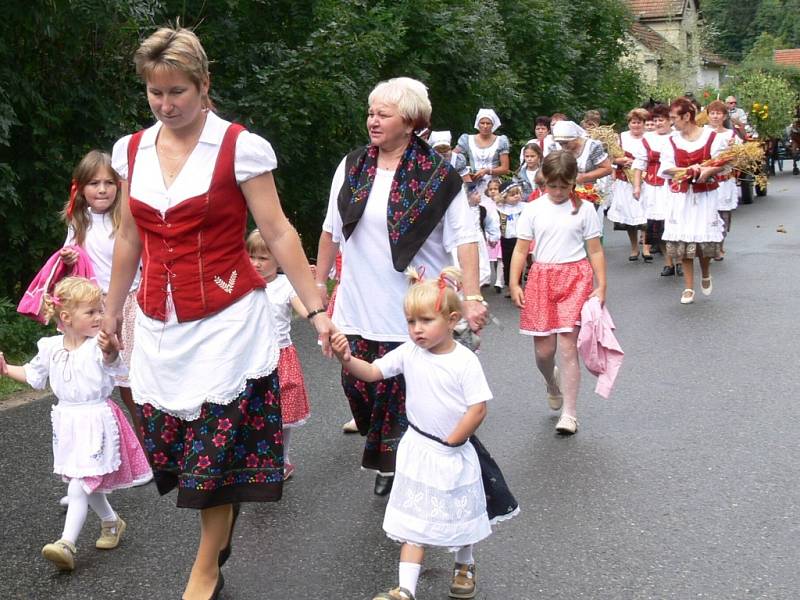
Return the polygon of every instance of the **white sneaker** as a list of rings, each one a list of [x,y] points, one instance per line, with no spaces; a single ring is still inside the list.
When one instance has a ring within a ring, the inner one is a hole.
[[[65,496],[61,497],[59,501],[59,505],[62,507],[67,508],[69,505],[69,498],[66,494]]]
[[[576,433],[578,427],[578,423],[576,418],[568,415],[561,415],[557,423],[555,428],[558,433],[564,435],[571,435]]]
[[[358,428],[356,424],[355,419],[353,418],[342,426],[343,433],[358,433]]]

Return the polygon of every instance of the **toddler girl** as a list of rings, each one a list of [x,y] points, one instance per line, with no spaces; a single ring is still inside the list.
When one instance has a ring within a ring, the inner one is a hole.
[[[522,201],[522,186],[517,182],[511,182],[503,184],[501,194],[502,204],[497,205],[500,219],[501,247],[505,286],[509,286],[510,264],[513,251],[517,242],[516,228],[518,219],[524,205]]]
[[[68,227],[66,241],[61,251],[62,261],[71,266],[78,258],[77,252],[69,246],[76,245],[82,247],[90,258],[97,282],[104,295],[108,292],[115,235],[120,223],[120,184],[118,174],[111,168],[111,155],[97,150],[92,150],[83,157],[74,170],[69,200],[61,214]],[[139,283],[138,270],[124,306],[122,359],[126,366],[130,367],[130,358],[133,347],[133,329],[137,304],[135,298]],[[140,426],[127,375],[120,375],[116,380],[120,390],[120,395],[133,421],[136,433],[140,436]]]
[[[62,570],[74,570],[76,543],[90,506],[101,520],[101,533],[94,546],[99,549],[116,549],[127,525],[111,507],[105,495],[113,490],[140,484],[152,478],[152,473],[134,432],[121,411],[110,398],[114,385],[114,376],[126,372],[116,350],[100,330],[102,315],[102,291],[85,278],[67,277],[57,284],[53,295],[45,299],[45,316],[48,320],[54,315],[62,335],[39,339],[37,356],[23,366],[6,365],[0,352],[0,374],[42,390],[48,381],[59,403],[52,407],[54,470],[67,483],[69,500],[64,529],[59,540],[43,547],[41,555]]]
[[[281,415],[283,428],[282,435],[284,454],[284,480],[291,478],[296,468],[290,460],[289,449],[292,429],[306,423],[310,415],[310,411],[301,364],[296,350],[291,339],[292,308],[302,317],[307,317],[307,311],[297,296],[286,276],[278,273],[278,265],[257,228],[248,235],[246,244],[250,259],[255,269],[266,281],[266,293],[270,302],[280,349],[280,354],[277,369],[280,386]]]
[[[460,271],[449,266],[435,279],[423,281],[412,268],[408,272],[412,285],[404,300],[410,340],[370,364],[350,355],[346,337],[338,332],[332,338],[332,348],[346,370],[362,381],[373,382],[403,373],[406,381],[406,410],[409,427],[399,443],[394,483],[386,510],[383,527],[389,537],[402,543],[399,568],[399,587],[375,596],[373,600],[413,600],[426,546],[445,547],[456,553],[454,575],[450,588],[450,597],[471,598],[476,594],[475,566],[471,548],[474,544],[490,535],[491,529],[478,454],[472,442],[467,443],[486,415],[486,403],[492,396],[479,361],[474,354],[453,340],[453,331],[460,318],[461,304],[457,291],[460,284]]]
[[[596,296],[604,303],[606,287],[605,259],[600,241],[602,230],[596,211],[591,203],[577,199],[573,194],[578,172],[576,158],[567,152],[557,151],[545,158],[541,169],[545,182],[546,194],[534,202],[526,204],[517,224],[517,240],[511,263],[511,298],[521,310],[520,333],[534,336],[536,364],[546,381],[549,405],[554,410],[563,409],[555,430],[563,435],[577,432],[576,405],[580,379],[577,344],[581,309],[590,296]],[[534,261],[530,269],[524,292],[519,283],[531,239],[536,241]],[[554,366],[557,347],[560,355],[561,372]],[[593,288],[593,274],[597,285]]]
[[[503,284],[503,272],[501,250],[501,245],[497,243],[487,248],[489,262],[491,271],[490,278],[490,283],[493,282],[497,293],[501,293]],[[495,177],[490,180],[481,198],[480,204],[487,209],[487,214],[491,214],[499,219],[498,206],[500,202],[500,192],[501,180]]]

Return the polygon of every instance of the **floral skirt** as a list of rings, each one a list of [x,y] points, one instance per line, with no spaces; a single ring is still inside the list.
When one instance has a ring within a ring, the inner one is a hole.
[[[720,252],[723,245],[719,242],[683,242],[667,241],[666,244],[667,255],[674,259],[678,260],[699,258],[715,258]]]
[[[587,259],[573,262],[557,264],[534,262],[529,271],[525,292],[525,305],[520,314],[520,333],[528,335],[545,336],[557,333],[571,332],[580,322],[581,309],[593,291],[593,270]]]
[[[342,386],[360,433],[367,436],[361,463],[364,468],[387,473],[394,473],[398,443],[407,428],[405,409],[405,381],[402,375],[370,383],[359,380],[343,369],[342,374]],[[399,346],[401,342],[383,342],[368,340],[356,335],[348,335],[351,354],[358,358],[371,362]]]
[[[281,406],[281,414],[283,427],[299,426],[305,423],[311,414],[301,365],[295,346],[291,345],[281,349],[277,369],[280,382],[281,392],[280,402]]]
[[[278,501],[281,497],[283,480],[283,454],[279,378],[275,370],[271,375],[247,381],[245,389],[236,400],[226,405],[203,403],[199,418],[191,421],[182,420],[147,404],[137,407],[142,427],[144,443],[159,493],[163,495],[178,487],[177,506],[200,509],[238,502]]]

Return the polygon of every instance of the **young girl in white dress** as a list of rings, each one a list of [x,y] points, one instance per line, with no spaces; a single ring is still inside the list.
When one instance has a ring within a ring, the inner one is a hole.
[[[246,242],[247,250],[254,268],[265,280],[267,284],[265,290],[270,302],[280,352],[277,369],[279,379],[282,426],[282,437],[284,453],[284,481],[290,479],[295,471],[295,466],[290,459],[290,443],[293,430],[306,422],[310,416],[310,410],[301,363],[291,339],[291,323],[293,310],[304,319],[308,313],[285,275],[278,273],[278,264],[257,228],[248,235]]]
[[[472,546],[490,535],[491,529],[478,454],[473,443],[466,443],[487,415],[486,403],[492,396],[480,363],[474,354],[453,340],[453,330],[461,316],[461,303],[458,293],[461,272],[449,266],[436,278],[422,281],[413,269],[408,270],[412,285],[403,301],[411,340],[371,363],[351,357],[345,335],[334,334],[332,348],[346,370],[362,381],[372,382],[403,373],[406,381],[406,409],[409,426],[398,447],[395,479],[382,525],[389,538],[402,543],[399,568],[399,587],[375,596],[373,600],[413,600],[426,546],[444,547],[456,553],[454,575],[450,589],[450,597],[471,598],[477,593]]]
[[[57,283],[53,296],[45,298],[45,318],[55,317],[63,334],[39,339],[37,356],[23,366],[7,365],[0,354],[0,374],[42,390],[48,381],[58,401],[52,408],[54,470],[68,485],[68,507],[63,532],[58,540],[43,547],[41,555],[62,570],[74,570],[77,543],[90,506],[101,520],[101,533],[95,544],[97,549],[112,549],[117,547],[127,525],[108,503],[107,494],[113,490],[140,484],[152,478],[150,467],[136,436],[123,413],[110,398],[116,376],[127,371],[117,352],[100,331],[102,316],[102,293],[99,287],[84,278],[68,277]]]
[[[534,336],[535,363],[546,381],[549,407],[553,410],[563,410],[555,428],[559,434],[570,435],[577,431],[577,399],[580,381],[580,369],[577,344],[582,306],[590,297],[597,296],[604,303],[606,290],[605,260],[601,241],[602,229],[598,215],[590,203],[573,196],[578,170],[575,158],[568,151],[550,153],[540,169],[545,181],[546,194],[525,206],[517,224],[517,244],[514,249],[511,264],[511,298],[520,309],[520,333]],[[519,283],[532,240],[536,241],[533,261],[524,291]],[[557,349],[560,355],[560,372],[554,363]]]

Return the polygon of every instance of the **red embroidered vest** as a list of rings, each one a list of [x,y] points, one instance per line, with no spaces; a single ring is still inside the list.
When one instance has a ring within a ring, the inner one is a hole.
[[[614,179],[627,182],[628,178],[623,168],[619,166],[615,165],[614,172]],[[631,159],[635,159],[634,158],[633,154],[627,151],[624,151],[624,156]]]
[[[683,168],[702,163],[703,161],[711,159],[711,148],[717,133],[712,131],[706,143],[703,147],[691,152],[678,148],[671,136],[670,141],[673,147],[676,167]],[[701,183],[697,183],[691,182],[687,179],[678,184],[673,181],[670,185],[671,191],[678,193],[684,193],[688,192],[690,184],[694,193],[701,193],[714,190],[719,187],[718,183],[713,177],[705,182]]]
[[[265,288],[265,282],[251,265],[244,243],[247,214],[246,201],[235,179],[234,162],[236,139],[244,127],[231,123],[224,135],[208,191],[201,195],[186,199],[167,210],[163,218],[158,210],[131,196],[130,208],[138,229],[142,244],[143,273],[137,299],[141,310],[152,319],[167,320],[167,291],[169,286],[178,321],[183,322],[200,319],[218,312],[256,288]],[[128,181],[132,182],[136,156],[143,130],[132,136],[128,149]]]
[[[645,182],[652,186],[663,186],[666,180],[657,175],[660,168],[660,152],[653,151],[645,138],[643,138],[643,144],[647,153],[647,167],[644,178]]]

